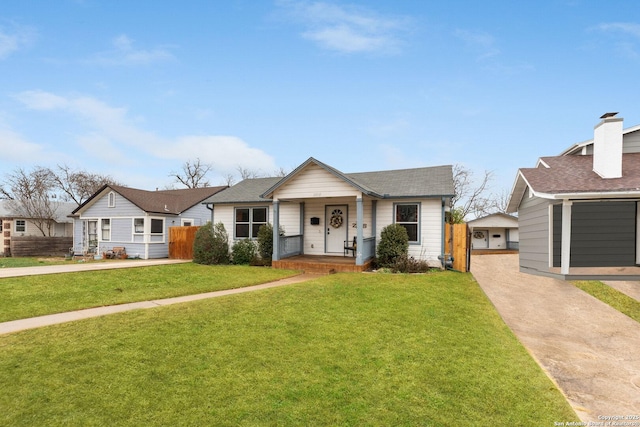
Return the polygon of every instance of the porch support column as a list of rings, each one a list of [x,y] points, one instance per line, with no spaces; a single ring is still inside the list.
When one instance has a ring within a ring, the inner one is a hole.
[[[563,200],[562,209],[562,222],[561,226],[562,230],[561,247],[561,274],[565,275],[569,275],[570,263],[571,223],[572,207],[572,202],[568,200]]]
[[[279,251],[280,247],[279,218],[279,200],[275,199],[273,201],[273,246],[272,261],[280,261],[280,255]]]
[[[371,231],[371,235],[374,239],[373,252],[373,256],[375,257],[376,256],[377,246],[376,242],[377,230],[377,200],[372,200],[372,208],[371,212],[372,218]]]
[[[363,254],[363,222],[364,218],[363,207],[363,202],[362,195],[356,199],[356,215],[357,233],[356,240],[357,244],[356,253],[356,265],[364,265]]]
[[[305,221],[304,223],[305,213],[305,202],[301,202],[300,205],[300,226],[299,233],[301,237],[301,241],[300,243],[301,245],[300,250],[301,254],[304,254],[304,227]]]

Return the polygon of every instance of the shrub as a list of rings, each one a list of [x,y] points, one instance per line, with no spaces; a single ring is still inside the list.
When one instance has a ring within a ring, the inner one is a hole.
[[[257,249],[256,245],[252,240],[248,239],[243,239],[235,242],[232,247],[232,260],[234,264],[242,265],[251,264],[257,256]]]
[[[257,237],[258,243],[258,252],[262,260],[265,265],[271,265],[273,250],[273,226],[268,223],[260,226]]]
[[[194,242],[194,249],[193,262],[200,264],[212,265],[213,264],[229,264],[229,254],[228,235],[223,224],[219,223],[213,224],[209,222],[197,230]]]
[[[406,255],[402,255],[397,257],[395,263],[391,266],[392,272],[405,273],[425,273],[432,270],[427,261],[423,260],[415,259],[414,257],[410,257]]]
[[[402,226],[398,224],[390,224],[382,229],[380,241],[377,248],[378,264],[383,267],[393,267],[399,257],[408,255],[408,234],[406,229]]]

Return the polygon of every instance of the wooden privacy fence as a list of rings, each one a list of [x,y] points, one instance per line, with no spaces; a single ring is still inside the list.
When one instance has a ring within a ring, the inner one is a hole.
[[[73,237],[55,237],[33,236],[12,236],[10,244],[10,255],[14,257],[45,256],[45,257],[54,256],[63,256],[68,255],[70,249],[73,244]]]
[[[169,259],[193,259],[193,246],[196,233],[200,226],[174,226],[169,228]]]
[[[465,272],[469,271],[470,265],[470,237],[467,224],[445,224],[445,252],[450,254],[453,258],[453,269],[458,271]]]

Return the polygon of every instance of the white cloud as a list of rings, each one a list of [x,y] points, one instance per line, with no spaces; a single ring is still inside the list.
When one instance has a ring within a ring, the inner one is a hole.
[[[18,163],[40,161],[46,157],[44,147],[41,145],[30,142],[26,140],[18,133],[7,127],[0,124],[0,152],[2,152],[2,161],[9,161]]]
[[[113,48],[104,52],[100,52],[92,56],[87,62],[102,65],[147,65],[152,63],[168,61],[175,59],[174,55],[165,47],[156,47],[149,50],[145,49],[141,49],[134,47],[134,40],[123,34],[114,38],[112,41]]]
[[[0,27],[0,59],[4,59],[13,53],[21,49],[30,45],[36,37],[36,33],[35,30],[29,27],[15,27],[13,32],[9,32]]]
[[[274,159],[263,151],[249,146],[245,141],[237,137],[231,136],[223,136],[205,135],[203,136],[186,136],[178,138],[175,144],[165,148],[161,154],[168,158],[178,158],[186,160],[198,157],[204,162],[212,164],[216,170],[224,174],[229,173],[235,173],[238,166],[254,171],[268,174],[277,169]]]
[[[603,23],[597,26],[596,28],[602,31],[609,32],[617,32],[633,36],[640,39],[640,24],[616,22],[617,23]]]
[[[638,49],[638,44],[640,41],[640,24],[619,22],[615,22],[611,23],[602,23],[591,29],[607,34],[610,34],[613,40],[612,44],[620,55],[629,58],[636,59],[640,57],[640,53]]]
[[[371,10],[360,7],[345,5],[336,5],[324,2],[290,1],[283,1],[279,3],[295,20],[309,28],[302,32],[302,37],[314,41],[322,48],[343,53],[398,53],[401,43],[399,33],[407,27],[409,19],[405,18],[391,18],[380,15]]]
[[[489,34],[484,32],[457,29],[454,33],[455,36],[465,42],[467,46],[476,51],[479,59],[484,59],[496,56],[500,54],[500,50],[496,46],[495,38]]]
[[[14,97],[30,109],[45,111],[57,110],[69,113],[73,117],[80,118],[85,130],[77,133],[75,137],[76,144],[87,152],[96,151],[92,154],[105,161],[120,164],[127,164],[141,161],[140,157],[135,157],[132,153],[143,155],[146,163],[158,159],[167,159],[183,161],[199,158],[204,162],[213,164],[216,171],[222,174],[233,173],[239,165],[253,171],[271,172],[276,169],[274,159],[261,150],[250,146],[240,138],[232,136],[206,135],[196,136],[181,136],[173,139],[161,137],[152,132],[138,127],[130,118],[126,108],[113,107],[96,98],[85,96],[74,96],[66,97],[43,91],[25,91]]]

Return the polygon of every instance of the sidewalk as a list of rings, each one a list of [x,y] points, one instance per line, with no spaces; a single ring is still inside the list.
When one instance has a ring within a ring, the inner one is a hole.
[[[191,262],[191,260],[165,259],[153,259],[149,260],[136,260],[116,261],[94,262],[84,262],[70,261],[64,264],[56,265],[47,265],[30,267],[0,268],[0,278],[62,273],[86,271],[90,271],[114,269],[129,268],[167,264],[184,263]]]
[[[99,307],[24,319],[22,319],[0,323],[0,335],[57,324],[133,310],[153,308],[163,306],[211,298],[254,291],[304,282],[321,276],[314,274],[302,274],[272,282],[241,288],[217,291],[200,294],[162,299]]]

